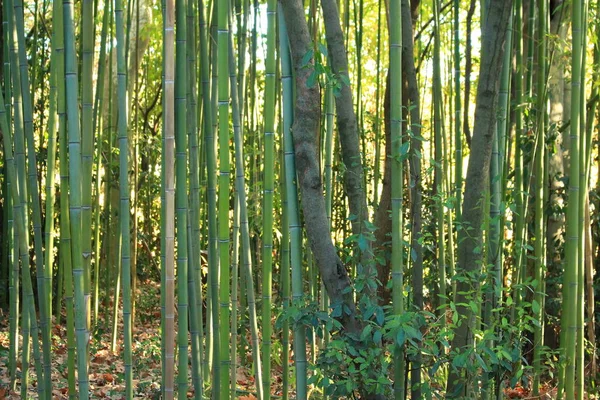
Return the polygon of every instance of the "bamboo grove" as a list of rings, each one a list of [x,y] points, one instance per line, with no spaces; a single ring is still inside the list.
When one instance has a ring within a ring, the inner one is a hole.
[[[205,399],[256,398],[473,399],[532,398],[589,399],[599,396],[597,355],[600,235],[600,109],[600,2],[545,0],[320,0],[197,0],[0,0],[1,33],[0,56],[0,223],[0,398],[124,398]],[[115,364],[100,366],[106,356]]]

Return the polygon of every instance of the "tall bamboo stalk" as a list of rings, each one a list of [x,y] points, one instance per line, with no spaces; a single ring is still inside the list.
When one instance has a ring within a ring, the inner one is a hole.
[[[230,307],[230,264],[229,249],[230,245],[229,218],[229,193],[230,171],[229,142],[229,111],[228,44],[229,31],[228,27],[229,9],[229,0],[219,0],[217,19],[218,28],[217,35],[218,59],[217,63],[218,73],[218,116],[219,158],[218,235],[220,268],[219,273],[219,328],[218,332],[220,345],[219,354],[219,369],[220,378],[219,399],[230,399],[229,368],[229,329]]]
[[[537,115],[537,132],[533,171],[534,175],[535,200],[534,207],[534,232],[535,240],[534,247],[535,267],[534,271],[535,293],[533,307],[534,317],[538,322],[534,329],[533,364],[534,372],[533,391],[534,395],[539,395],[541,368],[541,358],[543,342],[543,329],[544,323],[543,319],[544,289],[545,249],[544,240],[545,236],[544,229],[545,222],[544,211],[544,180],[546,173],[544,169],[546,126],[545,122],[547,111],[546,89],[547,49],[546,41],[548,16],[546,0],[537,0],[537,7],[538,12],[537,25],[538,63],[536,72],[537,82]]]
[[[98,75],[93,113],[93,127],[98,138],[96,170],[97,171],[96,184],[96,195],[93,212],[94,212],[94,244],[94,303],[93,307],[94,323],[97,323],[99,309],[100,263],[100,234],[102,226],[100,222],[100,211],[101,169],[103,152],[104,126],[111,125],[105,121],[102,121],[102,114],[98,119],[98,112],[103,108],[106,55],[106,47],[109,21],[112,22],[111,15],[111,0],[106,0],[104,7],[105,13],[103,14],[100,50],[100,54],[98,64]],[[104,239],[108,236],[104,234]]]
[[[266,396],[270,396],[271,376],[271,342],[272,338],[271,313],[273,254],[273,223],[274,173],[275,89],[275,61],[276,45],[275,41],[276,29],[276,0],[269,0],[267,4],[267,49],[265,67],[265,100],[263,113],[264,117],[264,156],[263,161],[264,171],[263,222],[263,264],[262,273],[263,283],[262,288],[263,292],[262,301],[262,333],[263,337],[262,356],[262,370],[263,392]]]
[[[199,7],[200,66],[202,101],[202,115],[204,138],[204,149],[206,162],[207,190],[206,188],[208,229],[208,274],[206,332],[206,353],[204,359],[204,379],[208,380],[214,354],[213,333],[217,332],[218,322],[212,307],[214,300],[213,291],[216,295],[218,283],[218,268],[216,226],[216,190],[215,186],[216,174],[216,153],[213,120],[214,107],[211,96],[207,33],[204,11],[204,2],[200,0]],[[218,386],[218,377],[214,369],[215,374],[212,381],[212,386]]]
[[[463,147],[461,117],[461,71],[460,64],[461,54],[460,31],[460,0],[454,0],[453,7],[453,33],[454,31],[453,42],[454,94],[454,116],[455,152],[455,175],[454,179],[455,185],[455,195],[456,199],[455,203],[456,219],[459,223],[461,219],[462,188],[463,160]]]
[[[18,232],[14,221],[15,217],[15,213],[14,209],[15,205],[12,200],[12,192],[17,184],[16,182],[10,182],[8,176],[6,180],[7,183],[5,192],[8,199],[5,206],[8,210],[7,215],[7,226],[8,244],[7,249],[8,255],[7,259],[9,271],[9,337],[11,338],[9,348],[9,361],[10,389],[14,391],[16,387],[17,360],[19,348],[18,331],[20,306],[19,297],[19,268],[18,245]],[[6,33],[2,37],[3,55],[4,100],[3,104],[7,120],[12,120],[11,101],[12,96],[11,89],[11,67],[10,36],[9,32],[12,32],[12,27],[11,14],[12,4],[11,0],[5,0],[2,5],[2,32]],[[5,132],[3,129],[3,135],[13,135],[8,123]],[[8,171],[8,166],[6,166],[4,171]]]
[[[165,0],[163,15],[164,21],[163,34],[164,90],[165,94],[163,102],[163,140],[162,185],[164,189],[164,201],[162,209],[162,223],[163,233],[161,243],[161,249],[164,260],[164,281],[162,295],[164,300],[163,319],[163,349],[162,353],[163,373],[162,387],[165,399],[170,400],[174,399],[174,316],[175,310],[174,299],[175,295],[174,274],[175,208],[175,109],[175,67],[174,48],[175,42],[174,31],[175,9],[174,0]]]
[[[27,152],[27,173],[28,197],[29,205],[33,211],[32,216],[35,260],[40,318],[39,328],[42,334],[42,348],[43,354],[44,382],[38,382],[38,390],[43,398],[50,398],[51,386],[51,352],[50,319],[47,304],[51,304],[51,293],[47,291],[48,286],[44,280],[44,261],[41,212],[34,133],[33,121],[32,98],[28,67],[29,65],[26,52],[23,4],[22,0],[15,0],[13,4],[17,43],[20,85],[21,89],[23,123]],[[33,337],[35,343],[38,337]],[[35,313],[31,318],[36,319]],[[17,72],[15,67],[13,74]],[[33,332],[35,330],[32,322]],[[38,373],[38,378],[42,377]],[[34,347],[34,355],[36,350]]]
[[[290,256],[292,283],[292,304],[298,304],[303,297],[302,280],[302,227],[299,220],[298,193],[296,182],[296,170],[291,128],[293,121],[293,83],[291,57],[285,20],[280,11],[279,28],[283,97],[283,142],[286,177],[286,192],[288,203],[288,212],[290,235]],[[306,349],[306,335],[304,326],[297,324],[294,330],[294,348],[296,375],[296,397],[300,400],[307,399],[307,372]]]
[[[127,83],[127,69],[125,57],[125,43],[124,20],[122,0],[115,0],[115,19],[117,47],[117,64],[118,122],[119,160],[119,191],[120,207],[119,211],[121,243],[121,263],[123,299],[123,318],[125,384],[125,392],[126,398],[132,398],[133,394],[132,347],[131,280],[130,211],[129,176],[129,147],[128,130]]]
[[[563,278],[563,325],[566,329],[561,338],[562,359],[565,364],[564,373],[559,375],[559,382],[564,388],[567,399],[575,399],[575,376],[577,333],[577,313],[575,312],[578,283],[578,267],[579,239],[580,230],[579,223],[579,204],[578,197],[580,189],[579,182],[580,167],[579,163],[580,151],[580,126],[579,121],[581,108],[582,38],[583,34],[582,30],[583,0],[573,1],[572,16],[572,58],[571,63],[572,71],[571,94],[570,152],[569,205],[567,212],[565,263]],[[559,396],[562,395],[559,389]]]
[[[81,4],[82,10],[82,20],[81,41],[82,50],[81,63],[81,128],[82,206],[82,244],[84,279],[84,291],[86,306],[86,320],[88,331],[91,326],[90,320],[91,316],[91,269],[92,247],[92,179],[93,157],[93,85],[88,83],[93,82],[93,68],[95,39],[94,35],[93,0],[83,0]]]
[[[177,250],[177,277],[178,283],[177,287],[178,331],[178,398],[182,400],[187,399],[188,351],[188,268],[188,255],[187,218],[188,209],[187,198],[187,154],[188,150],[187,127],[186,88],[188,84],[187,75],[186,39],[187,33],[186,4],[185,0],[175,0],[176,19],[175,72],[175,160],[176,178],[175,195]]]
[[[63,0],[64,23],[65,59],[66,107],[68,124],[69,162],[69,169],[71,240],[74,291],[75,321],[77,348],[77,363],[79,390],[80,399],[89,399],[89,381],[87,369],[87,341],[88,337],[85,298],[85,278],[83,264],[81,235],[82,223],[82,215],[81,137],[79,113],[77,63],[75,49],[74,16],[73,4],[72,0]]]
[[[22,318],[23,340],[22,361],[21,398],[28,398],[28,384],[29,344],[28,336],[30,327],[32,331],[34,354],[36,358],[36,368],[38,377],[38,394],[40,398],[45,398],[44,382],[39,379],[44,378],[39,357],[39,352],[37,340],[37,324],[33,297],[33,293],[28,261],[28,250],[29,246],[26,226],[26,212],[27,208],[23,206],[25,202],[23,186],[13,185],[11,192],[18,236],[16,236],[15,244],[19,249],[19,256],[23,273],[23,307]],[[12,182],[19,182],[18,175],[23,175],[24,170],[19,168],[13,153],[12,139],[9,133],[7,116],[2,91],[0,91],[0,131],[8,133],[3,135],[4,157],[8,172],[8,179]]]
[[[257,398],[261,400],[265,398],[263,391],[262,377],[261,358],[258,330],[254,284],[252,270],[252,262],[249,227],[244,166],[244,158],[243,135],[241,120],[241,109],[238,98],[237,81],[235,71],[235,60],[233,56],[233,39],[230,34],[229,39],[229,70],[232,105],[232,117],[234,132],[235,166],[235,184],[236,190],[239,196],[241,243],[242,247],[241,255],[242,261],[242,268],[241,275],[245,277],[247,301],[252,345],[252,353],[254,368],[254,375],[257,393]]]
[[[51,63],[49,100],[50,104],[48,124],[47,171],[45,180],[46,184],[46,203],[45,208],[46,212],[45,227],[44,226],[46,252],[45,256],[44,277],[44,292],[51,296],[52,291],[52,274],[54,258],[54,238],[55,234],[54,227],[55,182],[56,155],[57,147],[56,127],[57,127],[57,62],[58,53],[54,50],[56,47],[56,37],[58,34],[55,29],[52,36],[52,45],[53,49]],[[51,382],[51,364],[44,364],[45,371],[46,387],[50,388]],[[51,320],[52,312],[52,297],[47,297],[46,308],[46,317]]]
[[[389,7],[391,20],[395,21],[390,27],[390,115],[392,150],[392,191],[391,195],[392,215],[392,279],[393,313],[400,316],[404,311],[403,286],[403,267],[402,232],[403,220],[402,216],[403,178],[402,164],[400,150],[402,142],[402,64],[402,45],[401,0],[391,0]],[[404,399],[405,383],[405,373],[404,350],[401,346],[395,344],[393,349],[394,365],[394,396],[396,400]]]
[[[436,193],[437,252],[437,261],[439,285],[439,291],[440,295],[439,300],[440,307],[446,307],[447,286],[446,261],[444,197],[445,182],[443,150],[444,145],[442,108],[443,108],[441,73],[441,46],[440,23],[440,4],[439,0],[433,0],[434,20],[434,39],[432,92],[433,90],[433,118],[434,124],[435,158],[434,193]],[[442,317],[441,323],[446,323]],[[441,315],[445,314],[444,310]]]
[[[186,41],[187,73],[188,83],[186,87],[188,117],[187,121],[187,131],[190,154],[190,195],[191,206],[188,210],[188,282],[190,329],[192,341],[192,378],[195,398],[201,400],[203,393],[202,360],[202,340],[203,336],[202,323],[202,293],[200,249],[200,223],[199,219],[200,201],[198,127],[198,113],[196,75],[196,23],[197,11],[195,7],[195,2],[188,1],[187,6]]]

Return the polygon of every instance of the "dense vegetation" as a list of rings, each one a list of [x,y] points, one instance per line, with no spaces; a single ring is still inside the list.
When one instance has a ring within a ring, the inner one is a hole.
[[[482,399],[521,398],[598,399],[597,336],[598,257],[600,252],[600,164],[599,141],[600,1],[520,0],[441,0],[268,1],[105,0],[0,0],[0,133],[2,137],[0,164],[0,316],[0,398],[246,398]]]

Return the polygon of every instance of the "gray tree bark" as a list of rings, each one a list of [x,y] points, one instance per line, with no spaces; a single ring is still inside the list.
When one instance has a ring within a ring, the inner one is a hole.
[[[292,128],[297,175],[301,193],[301,201],[307,235],[326,289],[332,304],[344,306],[350,312],[342,312],[341,321],[346,331],[352,334],[359,334],[360,325],[356,318],[356,310],[352,295],[351,284],[346,268],[338,256],[330,235],[330,230],[326,210],[320,171],[317,139],[319,130],[320,106],[320,94],[318,86],[308,87],[307,81],[314,69],[313,61],[307,66],[303,66],[303,58],[312,47],[302,1],[298,0],[283,0],[281,4],[289,34],[290,46],[295,70],[296,90],[296,102],[294,112],[294,122]]]
[[[498,101],[499,86],[507,24],[511,14],[512,0],[490,0],[489,9],[483,29],[481,66],[476,98],[475,119],[465,186],[462,217],[462,226],[458,233],[458,264],[457,273],[466,277],[457,282],[455,303],[460,318],[452,343],[452,351],[463,352],[473,345],[472,318],[473,312],[468,305],[469,301],[477,292],[482,263],[482,227],[484,210],[482,193],[486,191],[489,185],[489,172],[493,137],[496,129],[495,123]],[[465,398],[466,390],[465,372],[451,366],[447,387],[447,398]]]
[[[342,84],[340,95],[336,97],[336,112],[337,124],[342,152],[342,159],[345,165],[344,182],[344,188],[348,199],[350,213],[358,217],[352,221],[353,234],[358,234],[364,230],[363,222],[368,220],[368,212],[366,194],[364,186],[364,174],[359,144],[357,120],[355,113],[351,87],[346,84]],[[349,80],[348,64],[343,32],[341,26],[338,8],[335,0],[321,0],[328,50],[333,72],[338,75],[345,75]]]

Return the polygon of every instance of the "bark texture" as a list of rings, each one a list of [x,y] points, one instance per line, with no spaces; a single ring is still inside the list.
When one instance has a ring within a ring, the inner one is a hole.
[[[469,106],[470,102],[471,82],[472,60],[472,21],[475,10],[476,0],[471,0],[467,15],[466,28],[465,63],[465,76],[463,108],[463,128],[467,144],[470,149],[471,145],[471,133],[469,124],[470,116],[470,108]]]
[[[411,223],[411,244],[412,274],[413,300],[414,308],[418,311],[423,310],[423,249],[420,241],[422,236],[422,199],[421,156],[422,143],[421,137],[420,97],[414,60],[413,27],[411,13],[408,7],[408,0],[403,0],[402,5],[403,53],[402,62],[405,78],[406,92],[408,99],[408,108],[410,112],[411,149],[409,162],[410,174],[410,191],[411,203],[410,207]],[[419,351],[412,359],[411,376],[411,398],[418,399],[422,398],[421,383],[421,355]]]
[[[346,84],[342,84],[340,95],[336,97],[336,112],[337,124],[342,152],[342,159],[345,165],[344,182],[344,188],[348,199],[350,213],[358,217],[352,223],[353,233],[358,234],[364,229],[363,222],[368,220],[368,212],[366,196],[364,185],[364,173],[361,159],[357,121],[355,113],[351,87]],[[344,37],[340,22],[339,12],[335,0],[321,0],[328,50],[333,72],[339,76],[344,75],[349,78],[347,55],[344,43]]]
[[[295,70],[296,90],[296,101],[292,128],[297,175],[301,193],[301,201],[307,235],[326,289],[332,304],[343,304],[350,312],[342,312],[342,324],[348,333],[357,334],[361,327],[355,317],[356,311],[352,296],[351,283],[346,268],[338,256],[330,236],[330,230],[326,210],[319,164],[318,147],[317,139],[319,130],[320,106],[320,94],[318,86],[308,87],[307,81],[315,65],[303,66],[302,60],[311,47],[311,43],[302,2],[298,0],[286,0],[281,3],[289,35],[290,45]]]
[[[453,351],[461,353],[473,344],[472,320],[472,311],[468,304],[471,297],[475,295],[479,285],[478,278],[481,272],[482,258],[482,228],[484,207],[482,207],[482,195],[489,185],[489,172],[493,139],[496,129],[495,121],[498,102],[499,87],[507,26],[512,4],[511,0],[491,0],[482,39],[482,51],[480,75],[478,84],[474,125],[469,162],[468,164],[462,216],[462,227],[458,233],[458,273],[468,278],[457,281],[455,302],[460,318],[452,343]],[[466,384],[464,372],[451,367],[447,388],[447,398],[466,398]]]
[[[378,279],[381,283],[378,292],[382,305],[387,305],[391,303],[391,291],[388,287],[388,282],[390,278],[391,232],[392,228],[391,217],[391,137],[390,114],[390,78],[388,73],[386,79],[386,86],[383,105],[384,115],[385,153],[386,154],[382,184],[382,191],[379,204],[375,213],[375,225],[377,229],[375,233],[375,243],[376,247],[375,251],[382,253],[386,262],[378,267],[377,275]]]

